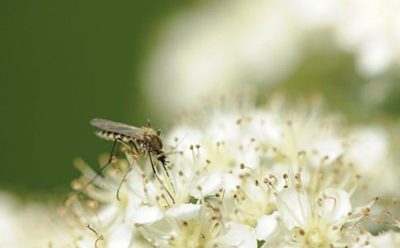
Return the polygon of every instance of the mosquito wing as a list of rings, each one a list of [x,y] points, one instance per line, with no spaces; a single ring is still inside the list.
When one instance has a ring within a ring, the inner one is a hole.
[[[90,124],[102,130],[121,134],[135,138],[140,139],[142,138],[142,132],[140,128],[134,127],[126,124],[115,122],[109,120],[103,119],[91,119]]]

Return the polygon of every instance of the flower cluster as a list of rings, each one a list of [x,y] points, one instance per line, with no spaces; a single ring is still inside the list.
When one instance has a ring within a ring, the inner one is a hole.
[[[161,43],[154,50],[144,77],[147,83],[149,96],[156,101],[156,106],[162,110],[159,114],[169,113],[173,110],[179,110],[183,104],[188,105],[192,100],[216,91],[221,92],[237,87],[242,87],[244,81],[270,85],[283,82],[297,69],[302,69],[304,61],[316,47],[324,47],[323,54],[334,49],[354,56],[357,73],[366,81],[359,85],[362,95],[361,99],[366,104],[379,103],[389,94],[395,83],[390,77],[390,73],[398,74],[400,62],[400,49],[397,45],[400,41],[400,22],[398,12],[400,5],[399,1],[364,0],[366,1],[352,0],[343,1],[331,0],[312,1],[306,0],[301,2],[288,0],[278,1],[244,1],[203,2],[194,8],[187,8],[172,16],[162,27]],[[324,66],[334,66],[325,60],[320,61]],[[337,56],[331,56],[334,61]]]
[[[278,100],[263,108],[246,107],[248,103],[235,108],[219,107],[209,111],[181,114],[180,120],[163,140],[165,152],[170,162],[167,167],[168,175],[161,165],[157,169],[157,177],[153,172],[148,158],[134,156],[126,151],[126,157],[114,159],[112,167],[86,187],[88,181],[95,177],[96,173],[80,159],[75,163],[83,176],[72,184],[84,194],[69,200],[67,204],[79,226],[73,229],[81,231],[81,237],[70,240],[77,246],[81,242],[88,242],[97,247],[306,247],[372,247],[381,240],[393,244],[399,240],[397,233],[388,233],[374,237],[367,230],[370,217],[378,199],[368,190],[375,187],[372,173],[366,173],[374,163],[383,163],[386,155],[377,143],[372,151],[368,144],[358,143],[364,136],[346,127],[345,123],[337,116],[323,117],[319,107],[307,110],[288,111]],[[365,157],[375,158],[367,162]]]

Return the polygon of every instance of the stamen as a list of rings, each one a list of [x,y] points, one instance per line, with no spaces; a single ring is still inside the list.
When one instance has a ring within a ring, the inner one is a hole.
[[[104,240],[104,239],[103,235],[99,235],[93,228],[91,228],[89,224],[87,224],[87,228],[93,232],[94,232],[97,237],[96,241],[95,242],[95,246],[96,248],[98,247],[97,245],[98,241],[103,240]]]

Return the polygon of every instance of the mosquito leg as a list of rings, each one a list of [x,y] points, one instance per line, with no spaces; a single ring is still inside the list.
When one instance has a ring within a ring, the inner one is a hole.
[[[171,179],[171,181],[170,181],[173,192],[176,193],[174,185],[172,180],[170,176],[166,167],[165,163],[162,163],[162,165],[166,173],[167,177]]]
[[[140,152],[136,144],[131,140],[129,142],[132,153],[133,154],[135,154],[136,151],[136,154],[140,154]],[[135,151],[133,149],[134,147]]]
[[[151,154],[149,151],[148,154],[150,161],[153,171],[153,172],[158,180],[166,191],[169,196],[174,204],[175,204],[175,200],[174,199],[164,184],[159,177],[157,173],[152,159]]]
[[[112,150],[111,148],[110,156],[107,163],[103,166],[100,169],[97,174],[90,182],[93,182],[99,174],[100,176],[101,174],[108,166],[109,165],[112,163],[112,160],[114,152],[117,142],[118,140],[119,142],[119,139],[115,139],[113,143]]]
[[[167,176],[170,177],[167,169],[164,162],[163,164],[162,162],[162,165],[165,171]]]
[[[117,141],[122,141],[123,140],[115,139],[111,150],[110,156],[107,163],[100,168],[100,169],[94,177],[78,191],[70,193],[64,201],[64,205],[72,196],[82,194],[84,190],[96,180],[101,174],[112,162],[112,160]]]

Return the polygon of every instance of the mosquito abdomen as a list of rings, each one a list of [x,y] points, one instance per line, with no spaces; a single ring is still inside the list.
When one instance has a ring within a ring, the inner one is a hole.
[[[101,131],[94,133],[101,138],[108,140],[114,140],[118,139],[123,141],[124,142],[128,142],[133,139],[132,138],[122,134],[108,131]]]

